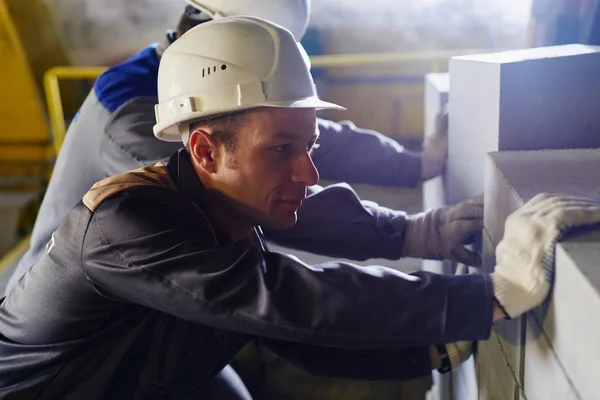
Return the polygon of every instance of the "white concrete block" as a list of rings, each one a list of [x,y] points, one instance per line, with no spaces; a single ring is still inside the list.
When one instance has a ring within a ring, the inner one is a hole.
[[[552,299],[546,315],[533,315],[528,318],[525,366],[526,393],[529,398],[550,398],[537,396],[540,389],[552,390],[558,398],[600,399],[600,385],[597,363],[600,358],[600,342],[598,335],[600,324],[597,318],[600,313],[600,229],[591,229],[587,228],[575,233],[556,247],[556,273]],[[550,385],[544,385],[541,375],[558,376]],[[531,397],[534,392],[537,397]]]
[[[568,194],[596,198],[600,198],[600,149],[586,149],[581,150],[502,152],[495,152],[488,155],[485,167],[485,188],[484,225],[493,243],[497,245],[504,233],[504,222],[507,216],[525,202],[541,192],[548,192]]]
[[[425,136],[433,135],[435,131],[435,123],[436,117],[448,101],[450,77],[448,73],[430,73],[425,76],[425,119],[424,123],[425,129]],[[446,205],[443,180],[443,176],[440,176],[423,183],[423,209],[437,208]],[[433,260],[423,260],[423,270],[438,273],[449,273],[451,266],[448,262],[444,267],[444,262]]]
[[[475,361],[473,355],[461,365],[460,368],[452,372],[451,375],[452,382],[451,389],[452,397],[448,397],[451,399],[472,400],[477,400],[477,382],[475,370]]]
[[[552,297],[546,307],[540,307],[527,315],[525,328],[512,332],[522,340],[514,350],[514,374],[523,387],[526,398],[595,399],[600,397],[600,381],[597,377],[597,361],[600,357],[600,341],[596,338],[600,325],[596,317],[600,312],[600,228],[584,235],[572,237],[559,244],[556,251],[556,274]],[[600,199],[600,149],[500,152],[488,154],[485,173],[485,215],[484,222],[487,240],[484,240],[485,269],[490,272],[489,248],[496,245],[503,236],[505,219],[513,211],[537,194],[543,192],[552,192]],[[487,350],[482,350],[483,360],[496,359],[501,363],[501,358]],[[478,369],[486,371],[494,364]],[[504,380],[499,385],[512,383]]]
[[[449,98],[450,84],[450,77],[449,73],[430,73],[425,75],[425,119],[424,123],[425,135],[430,135],[434,132],[435,124],[435,117],[447,103]]]
[[[519,392],[519,387],[513,372],[502,357],[503,351],[502,343],[498,339],[498,334],[493,330],[490,339],[479,343],[479,350],[477,357],[476,370],[479,400],[514,400]]]
[[[450,60],[450,84],[452,91],[449,126],[450,133],[447,190],[448,200],[452,203],[483,192],[485,154],[496,150],[518,150],[588,148],[600,147],[600,138],[596,127],[600,125],[600,114],[597,109],[600,102],[600,80],[597,75],[600,68],[600,47],[580,45],[568,45],[503,52],[499,53],[456,57]]]
[[[425,119],[424,124],[426,137],[434,134],[436,117],[448,101],[450,77],[448,73],[432,73],[425,76]],[[424,209],[435,208],[442,206],[446,204],[442,176],[439,176],[428,181],[423,184],[423,202]]]
[[[536,323],[531,316],[527,318],[526,339],[526,346],[523,352],[524,356],[523,377],[525,399],[562,399],[566,400],[597,399],[599,395],[598,391],[594,397],[582,397],[572,383],[569,376],[570,374],[558,358],[552,347],[551,339],[544,332],[540,332],[537,328]],[[587,368],[597,373],[595,362],[587,364]],[[574,329],[570,325],[568,329]]]

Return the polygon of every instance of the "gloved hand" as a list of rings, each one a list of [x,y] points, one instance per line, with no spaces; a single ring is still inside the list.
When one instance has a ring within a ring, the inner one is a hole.
[[[423,143],[423,149],[421,153],[421,178],[424,182],[441,174],[445,168],[448,150],[448,114],[447,107],[445,107],[436,117],[435,131],[433,135],[427,137]]]
[[[464,246],[471,237],[483,229],[483,194],[452,206],[428,210],[418,214],[407,216],[403,241],[403,257],[409,257],[440,260],[446,259],[473,266],[480,266],[481,262],[480,256],[476,253],[466,249]]]
[[[472,342],[463,342],[465,341],[447,344],[446,345],[446,350],[453,370],[457,368],[471,356],[473,351]]]
[[[600,223],[600,202],[581,198],[551,194],[539,194],[508,217],[506,221],[504,237],[496,249],[496,267],[492,277],[495,297],[508,315],[513,318],[541,304],[549,293],[554,273],[554,259],[555,245],[570,228],[585,225]]]
[[[464,341],[460,342],[451,343],[441,346],[436,346],[439,358],[438,371],[442,373],[448,372],[456,369],[472,355],[473,349],[473,343]]]

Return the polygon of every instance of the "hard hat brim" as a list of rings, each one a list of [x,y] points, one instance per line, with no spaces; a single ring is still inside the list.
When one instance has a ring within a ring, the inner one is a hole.
[[[284,108],[309,108],[317,110],[331,109],[336,110],[346,110],[346,108],[334,103],[324,101],[315,96],[299,100],[291,101],[267,102],[260,104],[256,104],[246,107],[239,107],[229,110],[206,110],[189,113],[182,115],[175,119],[171,119],[168,123],[161,123],[154,125],[153,130],[155,137],[161,140],[171,142],[180,142],[182,139],[178,125],[180,124],[202,119],[206,117],[211,117],[224,116],[231,113],[263,107]]]
[[[329,102],[324,101],[315,96],[314,97],[310,97],[299,100],[288,102],[289,101],[271,102],[263,106],[268,107],[293,108],[313,108],[319,110],[327,109],[342,110],[346,110],[346,108],[337,104]]]

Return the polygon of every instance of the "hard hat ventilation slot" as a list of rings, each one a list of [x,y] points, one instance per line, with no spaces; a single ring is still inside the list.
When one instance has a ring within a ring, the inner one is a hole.
[[[203,79],[206,75],[210,75],[211,73],[211,67],[207,67],[209,68],[203,68],[202,71],[202,75]],[[223,71],[227,69],[227,65],[226,64],[222,64],[219,68]],[[213,66],[212,68],[212,72],[215,73],[216,73],[217,69],[217,66]]]

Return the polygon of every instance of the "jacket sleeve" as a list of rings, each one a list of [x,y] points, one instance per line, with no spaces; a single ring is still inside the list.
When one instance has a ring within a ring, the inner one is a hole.
[[[188,213],[184,213],[145,196],[134,196],[130,198],[117,197],[104,201],[91,219],[82,246],[82,264],[87,277],[100,293],[106,293],[115,298],[153,308],[190,321],[226,330],[269,338],[316,345],[349,348],[375,349],[426,345],[464,340],[478,340],[487,338],[491,329],[493,306],[491,279],[485,275],[447,276],[419,272],[409,275],[382,267],[358,267],[344,262],[310,266],[291,256],[266,252],[242,242],[216,246],[210,236],[211,225],[201,224]]]
[[[100,157],[106,176],[111,176],[144,166],[154,164],[159,161],[165,160],[181,148],[183,144],[162,141],[153,136],[153,126],[155,121],[154,105],[158,102],[156,98],[148,97],[139,97],[132,99],[125,103],[114,112],[104,129],[103,135],[99,150]]]
[[[320,118],[318,122],[320,132],[319,147],[313,152],[313,160],[323,179],[353,183],[366,183],[383,186],[392,186],[413,187],[421,181],[421,162],[419,154],[408,151],[396,141],[376,131],[358,128],[352,122],[344,121],[338,123]]]
[[[365,260],[373,258],[399,259],[401,255],[406,213],[383,207],[374,202],[361,200],[351,187],[346,184],[337,184],[323,188],[319,186],[310,187],[307,197],[298,211],[298,220],[296,225],[290,229],[282,230],[264,230],[265,234],[268,239],[284,246],[327,256],[358,260]]]
[[[318,376],[346,379],[371,380],[409,380],[431,375],[432,366],[428,347],[407,347],[396,349],[372,350],[363,350],[343,349],[310,345],[266,339],[257,340],[262,345],[305,371]]]

